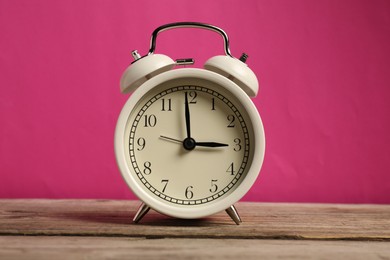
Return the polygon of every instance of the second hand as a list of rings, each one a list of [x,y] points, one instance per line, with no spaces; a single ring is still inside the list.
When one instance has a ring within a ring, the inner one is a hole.
[[[160,134],[160,138],[168,140],[174,142],[179,143],[183,143],[183,141],[176,139],[168,137],[161,135]]]
[[[228,144],[216,142],[195,142],[195,140],[193,140],[195,144],[195,146],[206,147],[216,148],[219,147],[224,147],[229,146]],[[160,134],[160,138],[177,143],[179,143],[183,144],[183,141],[169,137],[161,135]],[[186,138],[185,140],[187,140]]]

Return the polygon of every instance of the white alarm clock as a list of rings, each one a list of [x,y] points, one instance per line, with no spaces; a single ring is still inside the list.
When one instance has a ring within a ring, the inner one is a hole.
[[[179,218],[201,218],[225,210],[237,225],[241,220],[233,204],[240,200],[248,191],[258,177],[264,157],[265,141],[263,126],[258,112],[250,97],[256,96],[258,91],[258,79],[245,63],[247,55],[243,54],[238,60],[230,54],[228,36],[223,30],[213,25],[191,22],[181,22],[161,26],[153,32],[149,53],[141,57],[136,50],[132,52],[134,60],[124,73],[121,79],[120,86],[123,93],[133,92],[121,111],[116,127],[114,144],[117,163],[126,183],[142,203],[133,221],[137,223],[151,208],[163,214]],[[183,68],[182,65],[193,64],[193,59],[179,59],[175,61],[165,55],[154,53],[158,34],[164,30],[182,27],[199,28],[211,30],[220,34],[224,41],[225,55],[212,57],[204,65],[204,69],[190,68]]]

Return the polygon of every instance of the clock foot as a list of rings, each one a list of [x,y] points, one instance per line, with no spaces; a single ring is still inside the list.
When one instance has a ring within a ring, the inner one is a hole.
[[[147,214],[150,209],[151,208],[144,203],[142,203],[139,208],[134,218],[133,217],[133,222],[136,223],[137,223]]]
[[[234,206],[233,204],[232,206],[230,206],[227,210],[226,208],[226,213],[231,217],[234,222],[238,225],[242,222],[240,217],[235,207]]]

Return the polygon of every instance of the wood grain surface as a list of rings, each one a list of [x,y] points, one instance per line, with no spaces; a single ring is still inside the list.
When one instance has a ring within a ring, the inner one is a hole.
[[[199,258],[216,259],[229,259],[238,255],[242,258],[256,258],[260,256],[267,258],[278,258],[315,259],[319,256],[328,259],[390,259],[390,205],[359,205],[256,203],[242,202],[235,205],[244,223],[238,226],[223,212],[203,219],[187,220],[168,217],[151,210],[140,223],[135,224],[131,221],[140,203],[136,201],[100,200],[0,200],[0,259],[24,258],[29,259],[52,259],[56,254],[60,260],[67,256],[73,259],[84,259],[85,253],[94,259],[116,259],[134,255],[134,260],[142,255],[144,259],[150,259],[157,256],[161,259],[170,259],[179,253],[182,259],[195,259]]]
[[[385,260],[390,258],[390,247],[388,243],[384,242],[342,241],[282,240],[236,239],[167,238],[159,239],[153,239],[121,237],[100,237],[56,236],[52,237],[42,236],[18,236],[0,237],[0,259],[46,259],[50,260],[71,259],[91,259],[95,260],[102,259],[181,259],[270,259],[344,259],[363,260],[372,259]]]

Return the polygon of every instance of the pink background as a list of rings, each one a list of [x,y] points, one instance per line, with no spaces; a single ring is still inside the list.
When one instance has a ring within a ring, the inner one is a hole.
[[[232,54],[238,56],[244,51],[249,54],[248,64],[259,77],[261,87],[259,95],[254,101],[260,112],[266,131],[267,145],[265,161],[258,181],[244,199],[254,201],[363,203],[390,203],[390,1],[324,0],[208,1],[130,1],[82,0],[78,1],[42,0],[0,0],[0,198],[93,198],[134,199],[121,177],[115,162],[113,147],[113,135],[117,117],[128,96],[119,94],[119,78],[131,60],[130,51],[137,48],[142,55],[148,51],[151,31],[162,24],[179,21],[196,21],[214,24],[224,29],[230,37]],[[194,57],[199,68],[208,57],[223,53],[221,37],[213,32],[193,29],[179,29],[162,33],[158,39],[156,52],[166,54],[175,59]]]

